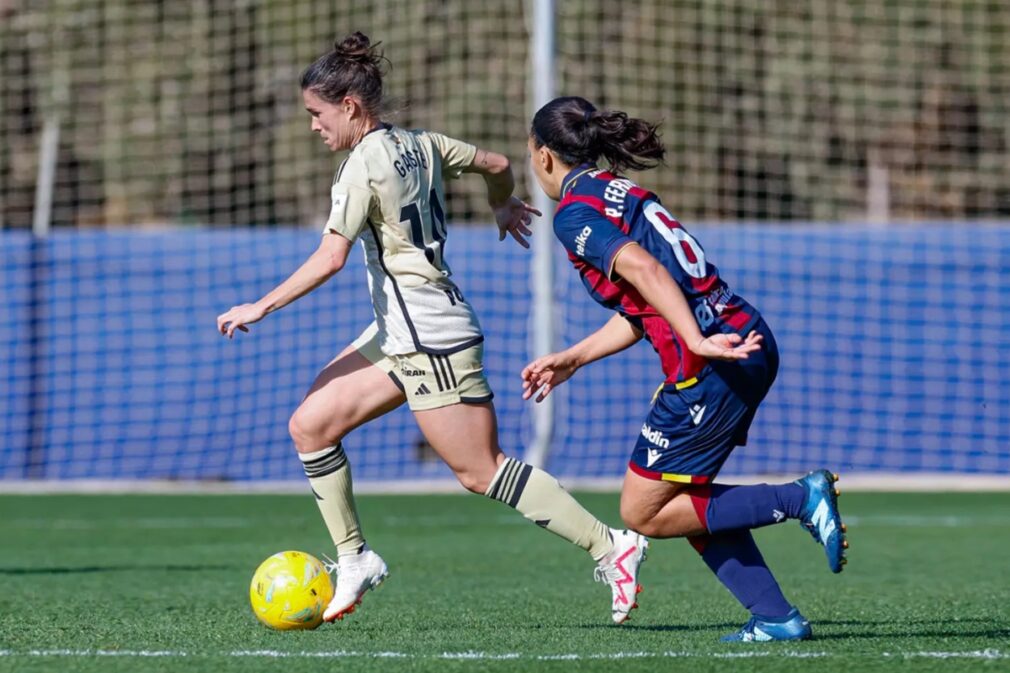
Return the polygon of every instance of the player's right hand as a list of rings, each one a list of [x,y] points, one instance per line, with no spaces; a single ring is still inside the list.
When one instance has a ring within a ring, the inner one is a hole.
[[[535,401],[540,403],[549,395],[552,390],[572,376],[578,368],[578,364],[572,357],[563,352],[543,356],[535,360],[524,368],[521,374],[523,381],[523,399],[528,400],[539,391]]]
[[[217,317],[217,328],[220,333],[231,339],[237,329],[245,332],[249,332],[247,325],[257,322],[265,316],[265,312],[255,304],[244,304],[242,305],[233,307],[228,311],[222,314]]]
[[[695,354],[711,359],[727,361],[733,361],[747,359],[750,353],[760,350],[763,336],[755,331],[751,331],[745,339],[734,333],[725,334],[719,333],[703,339],[696,344],[691,350]]]
[[[540,211],[516,197],[512,196],[500,206],[494,208],[494,213],[499,232],[499,241],[504,241],[506,234],[510,234],[523,248],[530,248],[529,244],[525,237],[532,234],[530,227],[532,215],[543,216]]]

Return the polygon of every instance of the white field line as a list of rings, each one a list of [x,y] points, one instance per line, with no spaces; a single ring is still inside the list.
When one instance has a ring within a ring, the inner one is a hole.
[[[823,658],[842,657],[846,659],[903,658],[1010,660],[1010,654],[994,649],[967,651],[921,651],[854,654],[850,652],[815,652],[746,650],[737,652],[693,652],[679,651],[647,652],[621,652],[590,654],[569,653],[538,655],[518,652],[488,653],[479,651],[447,652],[436,654],[413,654],[397,652],[309,651],[292,652],[276,650],[239,650],[219,653],[151,650],[90,650],[55,649],[51,650],[0,650],[0,657],[57,658],[132,657],[142,658],[149,657],[177,658],[188,657],[274,658],[371,659],[395,658],[399,659],[485,661],[517,660],[540,661],[557,661],[694,658],[700,659],[781,658]]]
[[[946,659],[951,658],[988,659],[1005,659],[1010,658],[1010,654],[1005,653],[992,649],[963,652],[952,652],[934,651],[901,653],[901,656],[908,658],[913,658],[917,657]]]

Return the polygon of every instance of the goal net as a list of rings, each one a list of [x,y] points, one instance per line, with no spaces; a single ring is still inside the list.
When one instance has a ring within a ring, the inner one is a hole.
[[[381,43],[392,65],[386,83],[393,123],[430,128],[509,155],[523,198],[532,192],[525,168],[531,73],[553,69],[558,91],[662,123],[667,164],[638,176],[697,237],[733,287],[765,313],[780,339],[783,371],[732,471],[797,471],[821,462],[859,470],[1009,472],[1005,337],[1004,310],[1010,242],[1010,5],[1000,0],[810,0],[806,2],[735,0],[555,1],[554,62],[531,63],[532,3],[458,0],[0,0],[0,479],[44,478],[289,479],[300,474],[286,431],[287,419],[319,369],[369,323],[370,307],[359,257],[335,281],[229,344],[214,333],[213,319],[233,304],[255,300],[294,270],[316,245],[337,161],[311,132],[297,86],[301,71],[342,36],[358,29]],[[519,371],[531,358],[531,256],[509,242],[498,244],[481,179],[471,176],[449,184],[447,257],[487,333],[487,362],[506,451],[520,454],[531,438],[530,405],[520,401]],[[658,382],[658,364],[646,345],[594,366],[559,390],[549,468],[567,477],[619,476]],[[348,451],[364,481],[448,477],[403,409],[349,437]],[[606,321],[606,312],[590,304],[558,246],[553,306],[561,348]],[[39,221],[51,225],[48,235],[30,233]]]

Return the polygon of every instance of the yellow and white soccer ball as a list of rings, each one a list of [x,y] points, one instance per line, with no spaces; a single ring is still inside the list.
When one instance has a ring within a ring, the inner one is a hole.
[[[304,629],[313,629],[321,625],[323,612],[332,598],[334,589],[329,574],[321,561],[310,554],[297,551],[284,551],[272,555],[259,566],[254,574],[250,587],[250,600],[253,612],[260,621],[271,628],[279,630]]]

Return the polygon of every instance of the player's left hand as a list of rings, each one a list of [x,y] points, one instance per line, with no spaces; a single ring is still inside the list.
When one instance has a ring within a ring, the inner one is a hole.
[[[220,333],[231,339],[237,329],[245,332],[249,332],[247,325],[255,323],[261,320],[265,316],[265,312],[256,304],[242,304],[244,305],[234,306],[228,311],[222,314],[217,317],[217,328]]]
[[[540,211],[513,195],[503,204],[493,209],[499,232],[499,241],[504,241],[506,234],[510,234],[521,246],[528,249],[530,246],[525,237],[532,234],[530,227],[532,215],[543,216]]]
[[[751,353],[760,349],[763,336],[752,330],[745,339],[736,333],[726,334],[718,333],[701,340],[692,348],[692,352],[709,359],[732,361],[747,359]]]
[[[540,402],[544,400],[554,388],[570,378],[578,368],[578,363],[564,352],[542,356],[526,366],[521,373],[523,381],[523,399],[527,400],[539,391],[535,401]]]

